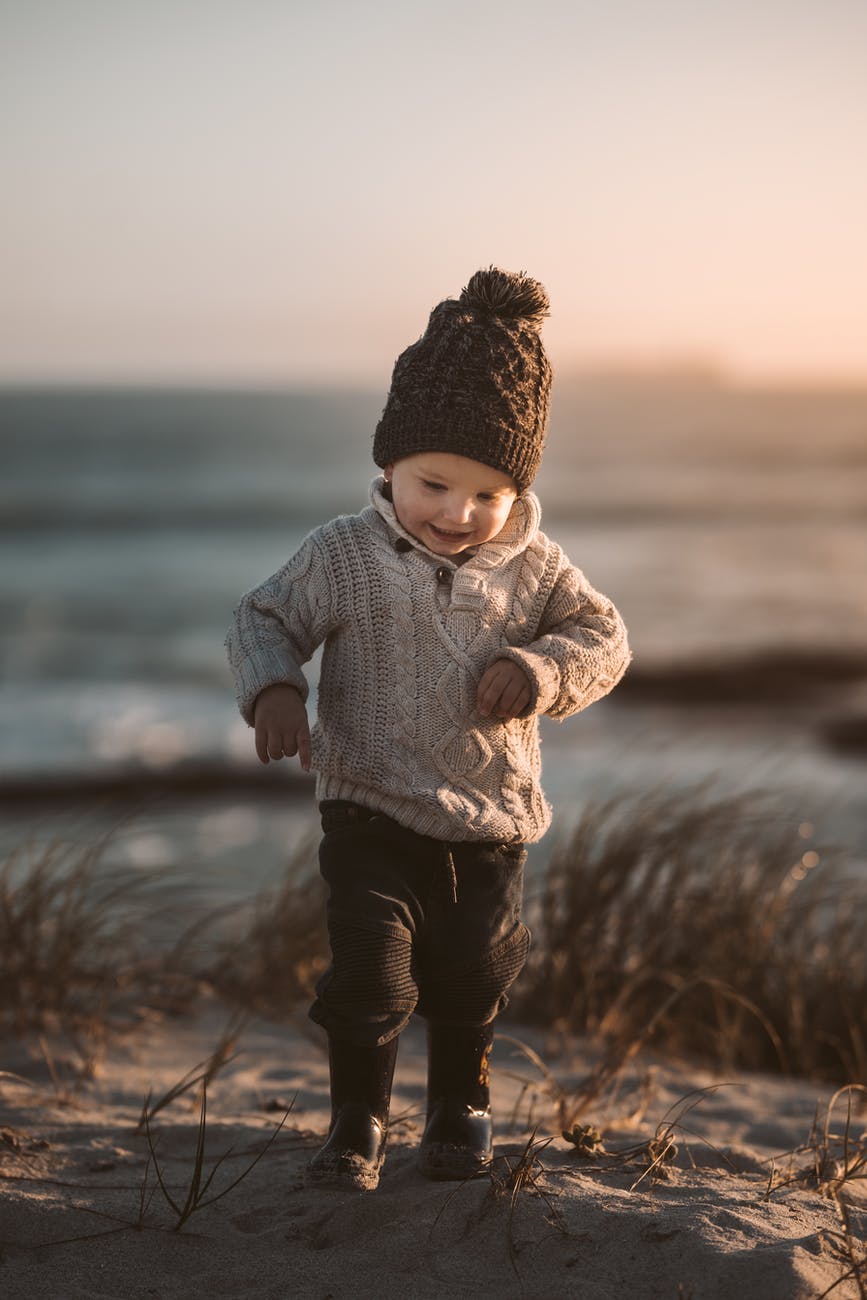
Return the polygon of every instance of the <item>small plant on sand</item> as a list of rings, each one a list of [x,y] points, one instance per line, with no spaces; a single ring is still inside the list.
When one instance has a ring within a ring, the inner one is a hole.
[[[231,1025],[221,1038],[207,1061],[193,1068],[154,1102],[150,1093],[144,1099],[138,1131],[144,1131],[148,1152],[143,1178],[137,1190],[137,1211],[129,1216],[105,1212],[89,1207],[79,1207],[83,1212],[112,1225],[96,1231],[43,1241],[32,1248],[37,1250],[105,1237],[127,1231],[180,1232],[194,1215],[228,1196],[252,1171],[271,1149],[282,1131],[294,1106],[294,1097],[267,1139],[237,1153],[234,1147],[227,1148],[206,1168],[208,1137],[208,1086],[218,1071],[233,1058],[229,1055],[234,1044],[233,1029]],[[152,1121],[159,1112],[199,1085],[198,1120],[191,1170],[188,1177],[180,1187],[173,1186],[159,1152],[159,1137],[152,1128]],[[239,1173],[217,1188],[214,1179],[229,1161],[245,1155],[252,1155]],[[20,1143],[14,1132],[5,1130],[0,1136],[0,1143],[19,1151]],[[153,1210],[158,1192],[171,1213],[170,1222],[165,1223],[165,1214]],[[79,1184],[52,1179],[54,1186],[76,1188]],[[6,1074],[11,1081],[27,1085],[27,1081]],[[31,1144],[27,1151],[39,1149]]]
[[[855,1198],[867,1191],[867,1129],[856,1132],[854,1126],[854,1107],[858,1099],[862,1102],[867,1095],[867,1085],[850,1085],[836,1091],[828,1103],[821,1123],[817,1112],[809,1138],[802,1146],[772,1161],[765,1195],[768,1200],[776,1193],[795,1187],[812,1188],[835,1203],[846,1236],[851,1230],[850,1212],[856,1209]],[[842,1098],[846,1098],[846,1113],[842,1131],[834,1121],[835,1111]],[[777,1161],[788,1159],[787,1168],[780,1170]],[[859,1268],[866,1268],[862,1250]],[[864,1213],[863,1202],[859,1212]]]
[[[515,1160],[505,1154],[492,1162],[488,1197],[495,1203],[508,1199],[508,1208],[506,1228],[510,1262],[516,1277],[520,1278],[513,1228],[513,1221],[519,1197],[522,1193],[541,1197],[548,1211],[549,1221],[559,1232],[568,1233],[565,1224],[544,1188],[541,1181],[545,1171],[539,1155],[551,1144],[552,1137],[537,1139],[535,1130],[529,1137],[525,1146]]]
[[[857,1286],[859,1298],[867,1300],[867,1249],[865,1249],[865,1226],[863,1213],[860,1228],[855,1228],[853,1209],[839,1193],[834,1193],[833,1197],[841,1227],[840,1233],[834,1235],[844,1273],[817,1299],[823,1300],[834,1292],[838,1286],[851,1281]]]
[[[515,1157],[505,1153],[493,1159],[487,1169],[489,1176],[487,1191],[472,1220],[478,1221],[507,1201],[506,1222],[506,1239],[511,1267],[520,1283],[521,1275],[518,1263],[518,1251],[514,1236],[514,1218],[521,1194],[540,1198],[546,1207],[548,1223],[558,1232],[569,1235],[567,1227],[541,1182],[546,1172],[539,1155],[553,1142],[553,1136],[537,1138],[535,1129]],[[455,1197],[475,1180],[467,1178],[449,1193],[434,1220],[435,1226]]]
[[[678,1157],[678,1147],[675,1139],[678,1132],[689,1135],[690,1131],[683,1123],[684,1118],[709,1095],[726,1085],[720,1084],[694,1090],[682,1097],[668,1109],[650,1138],[634,1146],[621,1149],[610,1154],[620,1162],[631,1163],[638,1159],[645,1166],[639,1177],[632,1183],[630,1190],[634,1191],[648,1178],[653,1182],[668,1178],[668,1166]],[[703,1138],[698,1139],[706,1145],[710,1146],[725,1163],[729,1163],[726,1157]]]
[[[768,1200],[776,1193],[795,1187],[813,1188],[833,1202],[840,1225],[840,1232],[823,1234],[837,1253],[843,1273],[817,1300],[823,1300],[846,1282],[854,1283],[862,1300],[867,1300],[867,1251],[865,1247],[867,1216],[863,1199],[864,1188],[867,1183],[867,1130],[853,1131],[854,1105],[867,1097],[867,1085],[850,1085],[837,1090],[828,1102],[822,1122],[817,1111],[810,1134],[804,1145],[788,1153],[788,1167],[781,1172],[776,1157],[772,1162],[765,1195]],[[838,1104],[845,1096],[846,1113],[842,1131],[835,1127],[834,1114]],[[856,1201],[860,1191],[860,1204]]]
[[[175,1216],[170,1226],[172,1231],[180,1231],[194,1214],[216,1203],[230,1193],[252,1170],[266,1154],[283,1128],[294,1103],[289,1106],[279,1123],[262,1148],[237,1176],[219,1190],[209,1193],[216,1174],[233,1153],[234,1148],[229,1148],[216,1159],[208,1172],[205,1168],[207,1125],[207,1081],[202,1082],[197,1138],[192,1170],[186,1189],[177,1197],[170,1188],[165,1171],[159,1161],[157,1147],[150,1126],[147,1099],[143,1109],[145,1130],[150,1158],[146,1167],[141,1192],[141,1205],[146,1208],[150,1205],[152,1197],[149,1187],[149,1175],[151,1168],[163,1197]]]
[[[705,1138],[696,1134],[684,1124],[685,1117],[707,1097],[727,1085],[715,1084],[688,1092],[671,1105],[649,1137],[639,1142],[617,1148],[607,1145],[607,1134],[612,1128],[633,1127],[640,1117],[636,1111],[622,1117],[613,1125],[580,1124],[573,1122],[570,1127],[561,1130],[561,1137],[572,1146],[574,1155],[581,1160],[591,1162],[601,1171],[637,1163],[643,1166],[640,1176],[632,1183],[630,1190],[636,1190],[648,1177],[652,1183],[668,1176],[667,1167],[678,1157],[677,1133],[693,1137],[716,1152],[723,1163],[729,1163],[727,1157]],[[561,1098],[569,1095],[566,1089],[557,1084]],[[647,1107],[643,1105],[640,1114],[642,1118]],[[562,1113],[562,1100],[557,1110]]]

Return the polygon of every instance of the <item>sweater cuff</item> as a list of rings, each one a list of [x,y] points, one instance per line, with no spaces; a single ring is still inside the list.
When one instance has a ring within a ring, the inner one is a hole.
[[[559,698],[561,678],[559,666],[553,659],[538,653],[531,652],[514,647],[502,650],[496,657],[509,660],[516,663],[525,673],[531,684],[532,696],[530,704],[520,716],[528,716],[547,713]]]
[[[241,715],[249,725],[253,726],[253,712],[256,699],[263,690],[272,685],[285,684],[296,687],[305,703],[309,692],[307,681],[294,660],[275,651],[266,649],[253,654],[243,660],[237,667],[236,674],[237,697]]]

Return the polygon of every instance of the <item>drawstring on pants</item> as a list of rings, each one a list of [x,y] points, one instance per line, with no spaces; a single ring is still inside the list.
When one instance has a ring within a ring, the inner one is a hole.
[[[447,877],[447,882],[451,895],[452,902],[457,904],[457,879],[455,865],[452,850],[448,843],[443,843],[444,861],[444,865]]]

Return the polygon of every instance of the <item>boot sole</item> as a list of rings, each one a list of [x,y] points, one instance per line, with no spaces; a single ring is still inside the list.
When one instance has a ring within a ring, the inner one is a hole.
[[[323,1162],[314,1167],[308,1165],[304,1175],[304,1183],[306,1187],[328,1190],[374,1191],[379,1185],[382,1161],[377,1165],[372,1165],[355,1156],[343,1155]]]
[[[417,1164],[418,1171],[427,1179],[433,1181],[463,1181],[489,1174],[492,1154],[483,1155],[444,1145],[432,1147],[421,1154]]]

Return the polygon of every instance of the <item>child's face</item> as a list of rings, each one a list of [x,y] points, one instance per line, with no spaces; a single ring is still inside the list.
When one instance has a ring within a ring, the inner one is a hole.
[[[485,464],[457,454],[442,452],[421,452],[402,458],[386,467],[385,476],[392,486],[392,500],[398,520],[407,531],[435,554],[453,556],[492,539],[503,529],[517,495],[516,484],[510,476]]]

